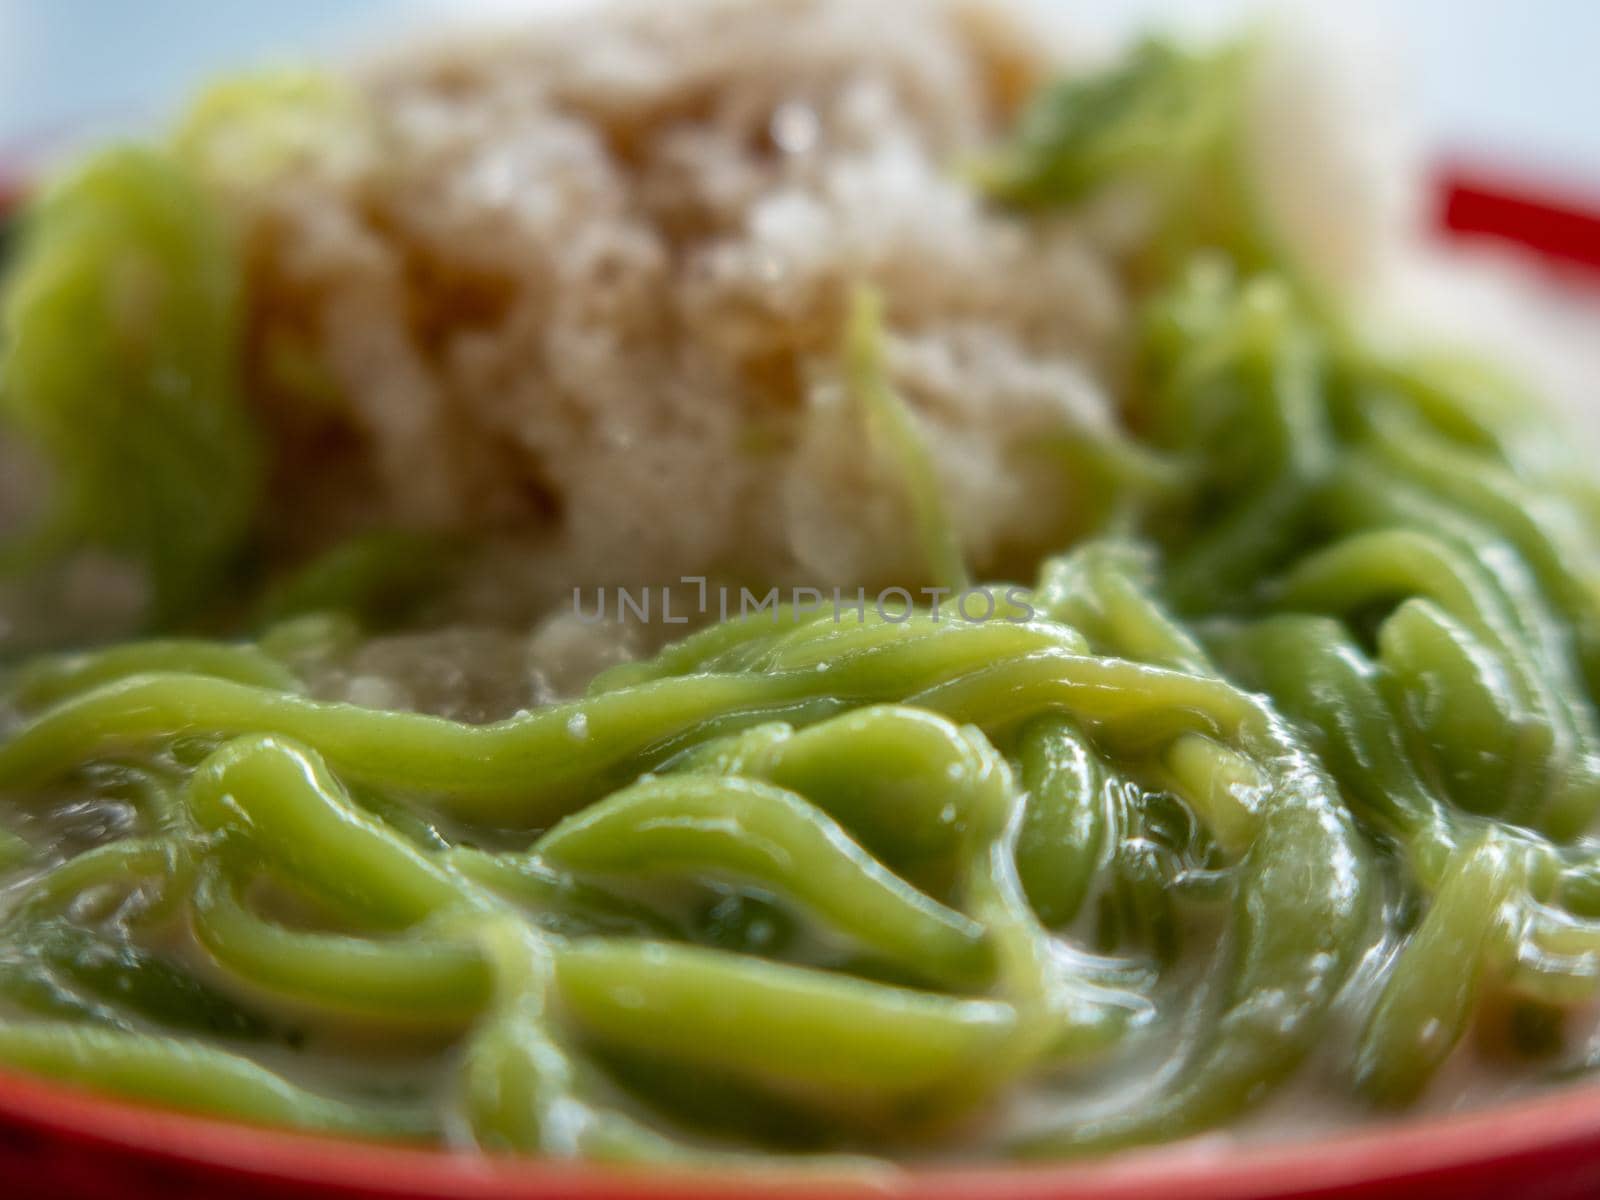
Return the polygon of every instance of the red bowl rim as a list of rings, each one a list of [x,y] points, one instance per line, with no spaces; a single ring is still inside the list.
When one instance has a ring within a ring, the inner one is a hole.
[[[774,1164],[748,1170],[612,1166],[503,1158],[262,1128],[121,1101],[38,1079],[0,1072],[0,1126],[32,1130],[79,1147],[268,1184],[343,1189],[368,1197],[510,1200],[514,1197],[653,1200],[749,1197],[752,1193],[811,1200],[906,1196],[938,1200],[995,1196],[1016,1200],[1191,1200],[1324,1194],[1378,1184],[1388,1187],[1471,1179],[1483,1184],[1491,1167],[1508,1179],[1524,1164],[1589,1153],[1600,1143],[1600,1085],[1575,1085],[1563,1091],[1470,1112],[1407,1118],[1348,1132],[1276,1142],[1242,1143],[1224,1134],[1074,1164],[916,1166],[859,1174]]]
[[[1511,245],[1550,264],[1600,276],[1600,193],[1595,184],[1553,179],[1531,180],[1495,167],[1457,161],[1444,164],[1437,173],[1435,192],[1439,201],[1434,223],[1441,231],[1458,240],[1488,239]]]

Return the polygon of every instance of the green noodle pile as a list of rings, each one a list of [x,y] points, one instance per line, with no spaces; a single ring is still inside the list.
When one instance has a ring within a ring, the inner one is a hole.
[[[1353,1113],[1416,1100],[1470,1033],[1531,1079],[1583,1060],[1572,1016],[1600,991],[1600,715],[1600,591],[1594,497],[1574,480],[1561,436],[1486,371],[1368,353],[1288,269],[1258,270],[1269,241],[1233,218],[1174,230],[1142,323],[1128,431],[1071,447],[1067,465],[1103,483],[1102,533],[1043,563],[1027,606],[1006,598],[983,623],[929,613],[768,613],[715,625],[595,680],[584,697],[483,726],[310,699],[300,665],[362,617],[406,546],[373,542],[264,604],[273,620],[254,641],[177,636],[19,662],[7,675],[0,759],[6,899],[0,933],[0,1064],[154,1103],[274,1125],[558,1156],[634,1160],[748,1154],[1069,1156],[1173,1139],[1234,1121],[1300,1080]],[[186,178],[174,159],[126,151],[48,199],[8,308],[7,409],[46,444],[74,487],[30,554],[76,539],[129,552],[156,572],[159,625],[241,550],[257,455],[216,355],[231,347],[226,278],[205,221],[170,222]],[[982,177],[1001,203],[1068,206],[1104,179],[1160,165],[1160,185],[1188,197],[1219,169],[1237,60],[1148,48],[1118,73],[1050,91]],[[846,367],[900,452],[933,575],[961,579],[924,460],[878,360],[872,300],[859,297]],[[172,305],[154,342],[107,321],[89,280],[110,251],[150,255]],[[182,405],[151,380],[189,378]]]

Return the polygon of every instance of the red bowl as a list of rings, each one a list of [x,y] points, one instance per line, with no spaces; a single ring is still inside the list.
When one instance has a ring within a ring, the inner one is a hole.
[[[1532,188],[1500,171],[1461,165],[1442,173],[1439,192],[1438,224],[1447,235],[1459,239],[1489,239],[1509,243],[1561,265],[1583,269],[1600,275],[1600,195],[1585,192],[1571,185],[1545,183]]]
[[[1527,1200],[1570,1200],[1600,1196],[1600,1085],[1577,1086],[1521,1103],[1468,1114],[1402,1120],[1313,1140],[1244,1145],[1220,1135],[1078,1165],[921,1168],[869,1176],[826,1175],[781,1168],[752,1172],[611,1168],[482,1157],[265,1130],[107,1099],[39,1080],[0,1074],[0,1195],[75,1200],[179,1200],[225,1196],[232,1200],[685,1200],[737,1200],[759,1195],[794,1200],[988,1200],[1284,1200],[1289,1197],[1438,1200],[1517,1196]],[[1520,189],[1493,175],[1459,170],[1445,174],[1438,225],[1449,236],[1511,242],[1567,266],[1600,270],[1600,212],[1573,198]],[[17,193],[0,174],[0,214]]]
[[[1600,1087],[1585,1086],[1500,1109],[1439,1118],[1402,1121],[1313,1141],[1237,1146],[1223,1135],[1085,1164],[1030,1167],[991,1166],[909,1170],[870,1176],[825,1175],[780,1168],[749,1172],[600,1167],[525,1161],[351,1142],[258,1129],[116,1102],[31,1080],[0,1078],[0,1177],[7,1196],[47,1196],[60,1200],[179,1200],[225,1196],[233,1200],[682,1200],[744,1200],[756,1196],[801,1200],[1251,1200],[1294,1197],[1437,1200],[1517,1196],[1525,1200],[1575,1200],[1600,1195]]]

